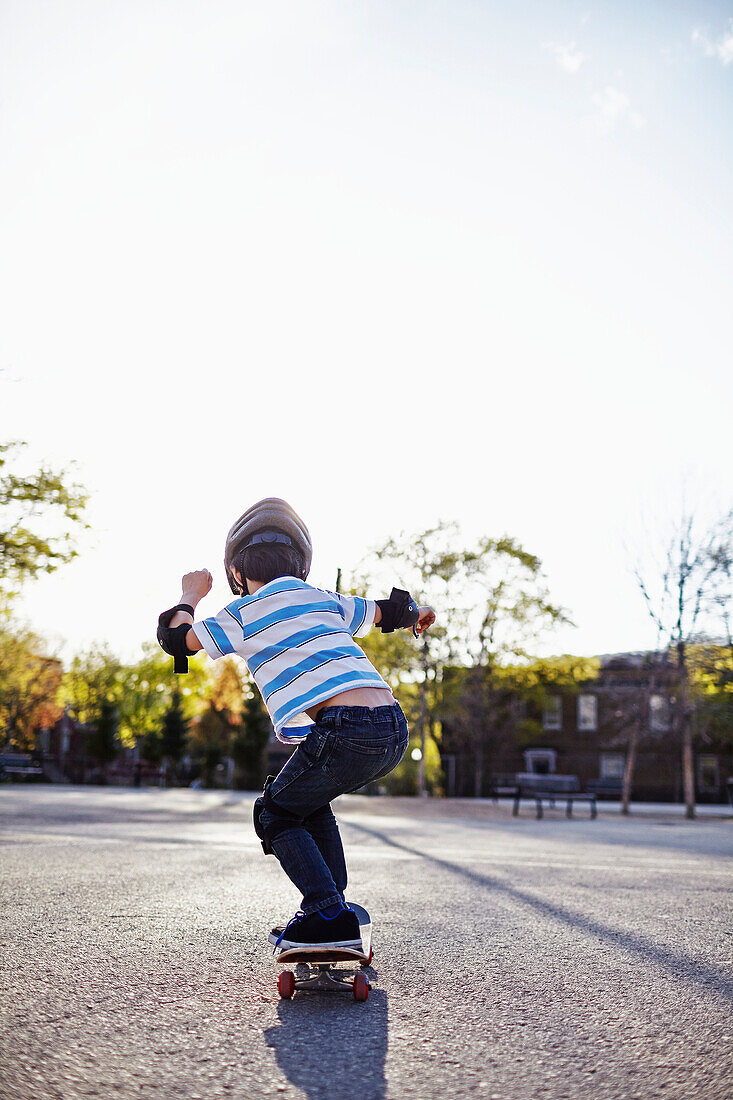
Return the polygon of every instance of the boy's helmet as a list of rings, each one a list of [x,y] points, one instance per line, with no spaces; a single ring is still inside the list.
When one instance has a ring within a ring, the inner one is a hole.
[[[226,538],[224,564],[228,582],[233,593],[238,596],[242,591],[233,575],[232,570],[238,556],[249,544],[256,534],[264,532],[277,532],[288,536],[303,558],[306,577],[310,569],[312,560],[312,545],[307,527],[290,505],[282,499],[273,497],[261,500],[246,511],[232,526]]]

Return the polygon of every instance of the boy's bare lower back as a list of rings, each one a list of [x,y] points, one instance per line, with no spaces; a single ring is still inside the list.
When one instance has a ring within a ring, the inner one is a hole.
[[[315,721],[319,712],[326,707],[337,706],[360,706],[372,708],[395,705],[395,700],[389,688],[378,688],[366,687],[351,689],[337,694],[316,704],[305,712]]]

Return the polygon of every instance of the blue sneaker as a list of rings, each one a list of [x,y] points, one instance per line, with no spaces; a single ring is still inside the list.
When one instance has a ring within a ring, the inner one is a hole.
[[[300,911],[295,915],[282,931],[276,943],[276,948],[283,950],[294,948],[337,949],[347,949],[363,953],[363,947],[358,919],[350,907],[344,905],[334,916],[328,917],[319,911],[307,915]]]

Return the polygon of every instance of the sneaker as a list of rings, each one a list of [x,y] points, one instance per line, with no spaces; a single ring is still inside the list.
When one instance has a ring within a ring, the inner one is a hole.
[[[297,948],[346,949],[362,952],[363,948],[358,920],[354,912],[348,906],[344,906],[334,917],[327,917],[318,911],[307,915],[299,911],[285,927],[279,935],[276,946],[282,950]]]
[[[284,931],[285,926],[274,926],[270,931],[268,936],[268,940],[272,945],[277,945],[278,941],[280,937]],[[348,906],[348,903],[343,903]]]
[[[268,936],[269,943],[276,945],[280,937],[284,931],[284,926],[274,926],[271,930]]]

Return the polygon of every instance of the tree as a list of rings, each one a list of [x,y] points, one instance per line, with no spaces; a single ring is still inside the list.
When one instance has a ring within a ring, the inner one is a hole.
[[[424,532],[389,540],[373,554],[369,572],[376,581],[389,572],[391,581],[409,589],[416,598],[435,607],[438,618],[435,626],[424,634],[418,647],[406,634],[387,653],[404,663],[401,679],[420,683],[418,719],[421,756],[418,787],[424,793],[427,739],[431,736],[437,739],[437,723],[450,707],[454,720],[458,709],[461,717],[452,726],[474,755],[476,794],[482,791],[488,752],[496,732],[501,686],[497,673],[504,662],[528,659],[528,647],[545,629],[569,620],[563,609],[551,604],[539,559],[510,537],[480,539],[473,546],[463,547],[459,529],[455,523],[441,523]],[[462,676],[453,678],[450,700],[444,690],[444,670],[458,666],[466,670]],[[364,649],[379,660],[381,641],[368,636]],[[454,693],[460,684],[461,699]]]
[[[169,705],[163,717],[163,722],[160,749],[163,758],[169,761],[176,770],[186,749],[188,735],[189,723],[183,712],[182,699],[179,689],[176,685]]]
[[[731,639],[730,621],[733,591],[733,509],[708,525],[684,507],[662,544],[662,563],[657,567],[637,565],[635,569],[636,580],[660,641],[659,650],[668,654],[675,667],[674,727],[677,743],[682,746],[684,796],[687,818],[695,818],[695,789],[693,744],[699,697],[692,689],[691,647],[705,636],[712,638],[720,631],[725,631],[729,644]]]
[[[360,641],[367,655],[407,705],[405,709],[409,721],[417,724],[419,732],[418,794],[426,794],[425,765],[428,739],[435,735],[442,669],[453,658],[456,639],[457,587],[454,583],[463,566],[464,554],[458,547],[460,543],[457,524],[440,523],[422,532],[392,538],[370,552],[358,568],[352,587],[373,595],[382,585],[386,597],[393,586],[405,588],[419,601],[430,604],[437,612],[437,622],[423,635],[419,646],[406,630],[385,635],[376,630]],[[414,682],[422,684],[418,695],[402,692],[402,686]]]
[[[233,743],[239,728],[239,714],[242,703],[243,685],[239,662],[225,659],[217,663],[213,676],[209,682],[206,694],[206,703],[191,730],[190,739],[192,748],[201,761],[204,786],[215,786],[215,774],[223,757],[231,755]]]
[[[112,699],[104,698],[100,702],[99,710],[93,725],[89,729],[86,739],[85,748],[87,753],[99,761],[106,781],[107,768],[117,755],[118,745],[119,716],[115,703]]]
[[[205,705],[210,683],[207,666],[193,662],[183,685],[173,671],[172,662],[156,643],[150,642],[143,646],[142,656],[130,665],[124,664],[105,646],[96,646],[75,657],[69,670],[64,676],[61,697],[77,720],[96,729],[106,705],[113,706],[118,716],[118,742],[124,747],[136,746],[140,757],[152,764],[159,764],[168,754],[164,745],[163,736],[166,717],[177,694],[183,721],[190,721]]]
[[[121,702],[122,692],[123,664],[106,646],[96,646],[73,658],[70,669],[64,674],[61,692],[62,699],[75,719],[80,723],[93,726],[99,721],[104,702],[116,706]]]
[[[200,759],[204,786],[211,787],[215,785],[215,772],[228,749],[231,738],[231,728],[229,711],[217,708],[212,701],[206,708],[192,727],[190,737],[191,749]]]
[[[75,535],[86,526],[81,517],[89,496],[79,485],[69,482],[67,472],[55,473],[45,465],[33,472],[12,471],[6,468],[11,458],[17,463],[21,451],[27,445],[19,442],[0,443],[0,584],[0,591],[7,597],[14,595],[21,583],[42,571],[51,572],[76,557]]]
[[[244,700],[239,726],[235,731],[232,743],[232,755],[236,769],[236,785],[238,789],[251,790],[261,789],[264,781],[264,769],[263,754],[272,733],[272,726],[269,715],[257,690],[253,688]]]
[[[558,624],[571,622],[564,610],[550,601],[539,557],[528,552],[514,539],[506,537],[499,539],[482,539],[467,561],[467,588],[477,609],[477,629],[472,638],[470,614],[465,617],[469,631],[466,648],[471,658],[465,683],[462,705],[464,735],[473,749],[475,762],[475,791],[477,798],[483,793],[486,767],[505,718],[507,696],[502,671],[507,662],[530,661],[529,645],[533,647],[544,632]]]
[[[524,663],[496,667],[493,671],[494,685],[500,699],[506,701],[507,732],[510,726],[520,748],[542,743],[548,736],[540,718],[550,698],[560,692],[564,695],[575,695],[584,687],[598,678],[600,670],[600,659],[571,655],[563,655],[551,657],[530,659]],[[517,716],[515,704],[517,700],[530,705],[532,716],[527,717],[525,707],[520,707],[520,717]],[[551,734],[553,741],[555,737],[554,730]],[[498,732],[503,735],[501,727]]]
[[[58,700],[62,671],[61,661],[47,654],[43,642],[34,634],[6,623],[0,629],[0,736],[7,749],[26,752],[34,749],[36,728],[53,726],[64,710]]]
[[[706,742],[714,740],[724,745],[733,744],[733,642],[729,636],[723,644],[703,644],[692,647],[689,654],[691,677],[691,687],[696,703],[697,733]]]

